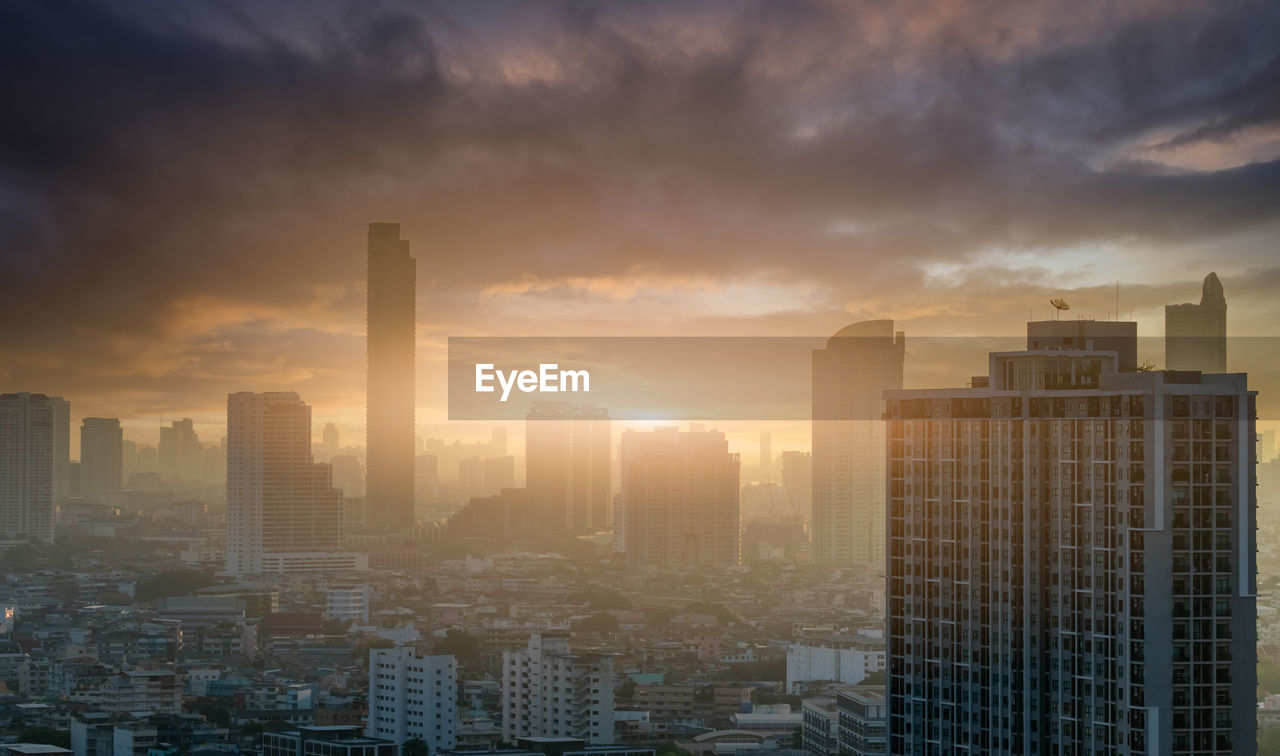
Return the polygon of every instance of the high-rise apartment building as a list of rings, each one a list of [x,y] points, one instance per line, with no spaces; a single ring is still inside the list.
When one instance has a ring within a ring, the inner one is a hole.
[[[850,325],[830,337],[824,349],[814,350],[812,372],[812,513],[810,522],[814,559],[822,564],[860,567],[880,572],[884,563],[884,474],[883,391],[902,388],[905,341],[903,332],[895,332],[892,320],[873,320]]]
[[[502,703],[503,741],[514,743],[519,738],[539,737],[580,739],[594,746],[613,743],[613,658],[605,655],[571,653],[568,634],[532,634],[527,649],[503,652]]]
[[[1222,284],[1216,274],[1211,272],[1203,279],[1201,300],[1198,304],[1188,303],[1165,306],[1165,336],[1166,368],[1174,370],[1195,370],[1218,373],[1226,372],[1226,329],[1227,307]]]
[[[88,502],[99,502],[103,497],[120,493],[122,485],[123,463],[122,455],[123,437],[119,420],[115,418],[84,418],[82,422],[80,445],[80,496]]]
[[[607,410],[590,404],[579,405],[568,402],[536,402],[526,416],[526,482],[539,516],[537,521],[547,530],[588,534],[610,528],[611,506],[611,425]]]
[[[48,397],[52,403],[54,412],[53,427],[54,475],[54,502],[62,502],[71,496],[70,454],[70,402],[60,397]]]
[[[204,460],[204,450],[195,431],[192,419],[185,418],[172,422],[170,426],[161,428],[158,453],[160,475],[168,480],[199,481],[203,478]]]
[[[400,225],[395,223],[370,223],[368,229],[367,263],[367,517],[370,527],[385,533],[404,533],[412,530],[414,523],[416,285],[416,260],[409,254],[409,242],[400,238]]]
[[[432,753],[455,749],[457,742],[457,675],[455,659],[452,655],[419,655],[410,647],[370,650],[369,677],[369,712],[365,731],[367,736],[385,739],[402,746],[406,740],[419,739],[425,742]]]
[[[622,537],[620,542],[626,553],[629,566],[671,569],[737,566],[740,558],[740,455],[730,452],[724,434],[716,431],[680,431],[672,426],[647,432],[627,431],[621,435],[621,495]]]
[[[363,566],[359,554],[342,552],[342,493],[333,486],[330,465],[313,463],[311,452],[311,408],[293,392],[239,393],[228,395],[227,534],[226,572],[235,575],[269,572],[357,569]]]
[[[0,395],[0,536],[6,539],[32,538],[47,543],[52,542],[54,530],[55,466],[55,429],[59,400],[42,394],[11,393]]]
[[[887,594],[889,753],[1090,754],[1254,753],[1256,633],[1255,397],[1242,374],[1120,371],[1121,350],[1093,351],[1064,348],[991,354],[988,374],[965,388],[888,392],[888,561]]]

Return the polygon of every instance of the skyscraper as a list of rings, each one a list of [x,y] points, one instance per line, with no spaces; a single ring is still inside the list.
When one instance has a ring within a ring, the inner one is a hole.
[[[1226,372],[1226,320],[1227,306],[1222,285],[1216,274],[1211,272],[1203,280],[1201,301],[1197,304],[1167,305],[1165,309],[1165,336],[1166,368],[1173,370],[1195,370],[1217,373]]]
[[[905,341],[903,332],[894,332],[892,320],[873,320],[850,325],[830,337],[824,349],[814,350],[812,374],[812,453],[813,497],[811,524],[814,559],[823,564],[862,567],[879,572],[884,566],[884,436],[881,418],[883,390],[902,388]]]
[[[42,394],[0,394],[0,537],[8,539],[31,538],[45,542],[52,542],[54,529],[55,422],[58,412],[56,405],[59,400]]]
[[[414,526],[416,277],[416,261],[409,253],[409,242],[400,238],[400,225],[393,223],[371,223],[368,228],[367,267],[367,515],[370,527],[383,532],[409,532]]]
[[[895,391],[887,395],[889,466],[886,606],[888,645],[889,753],[1089,754],[1253,753],[1255,730],[1256,599],[1254,430],[1255,400],[1243,374],[1119,371],[1122,349],[1104,351],[1063,348],[991,354],[989,375],[973,379],[972,388]]]
[[[313,463],[311,452],[311,409],[294,392],[242,393],[228,395],[227,530],[226,572],[234,575],[285,571],[349,569],[361,567],[360,554],[340,553],[342,546],[342,493],[333,486],[330,465]]]
[[[123,437],[119,420],[115,418],[89,418],[82,420],[80,447],[80,496],[88,502],[98,502],[105,496],[119,493],[121,489],[123,469]]]
[[[717,431],[683,432],[670,426],[646,433],[625,430],[621,437],[621,540],[630,566],[669,569],[737,566],[740,558],[740,462],[738,454],[730,453],[725,435]]]
[[[53,425],[54,477],[54,494],[55,502],[60,502],[71,496],[70,464],[70,403],[61,397],[55,396],[49,398],[53,405],[54,415]]]
[[[162,427],[160,431],[159,450],[159,471],[162,477],[173,480],[192,481],[200,481],[203,475],[204,463],[204,451],[194,427],[192,419],[185,418],[172,422],[169,427]]]
[[[607,410],[590,404],[578,405],[567,402],[536,402],[527,414],[526,429],[526,484],[539,515],[538,520],[547,530],[588,534],[610,528],[611,454],[610,445],[611,425]]]

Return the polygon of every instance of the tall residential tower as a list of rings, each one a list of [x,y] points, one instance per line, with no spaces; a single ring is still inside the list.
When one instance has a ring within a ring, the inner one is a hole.
[[[48,543],[54,539],[55,464],[57,441],[56,421],[59,414],[59,398],[40,394],[0,394],[0,537],[7,539],[31,538]]]
[[[971,388],[888,391],[888,564],[886,595],[890,753],[1077,754],[1254,753],[1256,634],[1255,396],[1242,374],[1121,371],[1125,348],[1102,350],[1065,347],[990,354],[988,375],[974,378]]]
[[[1195,370],[1220,373],[1226,371],[1226,319],[1227,307],[1222,284],[1216,274],[1211,272],[1203,280],[1201,301],[1197,304],[1188,303],[1165,306],[1165,337],[1166,367],[1173,370]]]

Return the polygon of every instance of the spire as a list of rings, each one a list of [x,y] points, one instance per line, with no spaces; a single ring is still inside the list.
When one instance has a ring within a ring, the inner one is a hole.
[[[1203,280],[1201,305],[1219,306],[1225,308],[1226,304],[1223,287],[1221,282],[1215,272],[1211,272]]]

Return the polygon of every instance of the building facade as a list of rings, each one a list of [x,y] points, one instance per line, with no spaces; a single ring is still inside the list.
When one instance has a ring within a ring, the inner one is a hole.
[[[365,732],[368,737],[386,739],[400,746],[408,739],[420,739],[428,745],[432,753],[455,748],[457,743],[457,675],[455,658],[451,655],[418,655],[411,647],[370,650],[369,713]]]
[[[385,533],[409,533],[414,525],[416,282],[416,260],[409,254],[409,242],[400,238],[400,225],[395,223],[371,223],[368,227],[367,262],[367,520],[370,527]]]
[[[883,391],[902,388],[905,341],[903,332],[895,332],[892,320],[874,320],[850,325],[830,337],[825,348],[813,351],[812,378],[812,510],[810,522],[814,559],[821,564],[860,567],[878,571],[884,568],[884,474]]]
[[[845,633],[805,637],[790,644],[787,651],[786,691],[791,694],[803,695],[806,684],[817,682],[832,682],[848,684],[860,684],[867,676],[885,669],[886,658],[885,641],[882,636],[859,633]]]
[[[629,566],[670,569],[737,566],[740,559],[740,462],[738,454],[730,453],[724,433],[712,431],[682,432],[675,428],[657,428],[649,432],[627,431],[621,434],[621,531],[619,541],[625,550]]]
[[[568,634],[532,634],[527,649],[503,652],[502,701],[503,741],[514,742],[519,738],[576,738],[594,746],[613,743],[613,660],[610,656],[571,653]]]
[[[607,410],[593,405],[579,405],[568,402],[536,402],[526,415],[526,485],[532,497],[540,528],[582,534],[589,534],[610,528],[611,474],[611,424]]]
[[[13,393],[0,395],[0,536],[9,539],[31,538],[47,543],[52,542],[54,532],[56,399],[42,394]]]
[[[1254,447],[1255,399],[1242,374],[1119,371],[1119,351],[1093,352],[1062,349],[991,354],[989,374],[963,389],[888,392],[888,732],[890,753],[1097,754],[1253,753],[1254,740],[1256,560]]]
[[[226,571],[233,575],[302,570],[329,570],[352,569],[359,567],[359,555],[342,552],[342,494],[332,485],[331,467],[311,461],[311,408],[293,392],[239,393],[228,395],[227,544]]]

